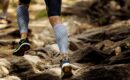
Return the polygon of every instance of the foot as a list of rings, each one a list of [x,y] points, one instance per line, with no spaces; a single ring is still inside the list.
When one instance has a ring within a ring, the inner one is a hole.
[[[28,39],[24,39],[20,40],[20,41],[18,46],[13,53],[13,55],[20,56],[24,56],[24,54],[26,51],[30,49],[30,43]]]
[[[70,64],[69,60],[65,59],[66,60],[61,60],[61,64],[60,65],[62,70],[61,75],[62,79],[65,78],[71,77],[73,75],[72,72],[72,68]]]

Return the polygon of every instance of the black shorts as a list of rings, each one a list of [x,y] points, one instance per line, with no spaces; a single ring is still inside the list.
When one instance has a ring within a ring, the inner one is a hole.
[[[61,14],[61,6],[62,0],[45,0],[46,5],[47,9],[48,16],[60,16]],[[29,4],[31,0],[19,0],[21,4],[22,3],[25,4]]]

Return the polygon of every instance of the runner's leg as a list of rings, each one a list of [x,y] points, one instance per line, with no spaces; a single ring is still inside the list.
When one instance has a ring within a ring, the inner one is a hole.
[[[9,4],[9,0],[1,0],[2,4],[2,16],[6,18],[7,16],[7,11]]]
[[[61,1],[63,0],[45,0],[47,7],[47,11],[50,22],[53,27],[55,33],[56,41],[59,47],[60,51],[60,52],[63,56],[62,60],[61,61],[61,65],[60,63],[62,71],[61,76],[62,78],[67,77],[73,76],[72,75],[72,68],[68,59],[68,53],[67,55],[68,51],[68,38],[66,26],[63,25],[61,19],[60,20],[61,10]]]
[[[17,20],[20,31],[21,35],[21,39],[23,39],[27,38],[28,32],[29,16],[29,12],[28,11],[30,0],[19,0],[19,4],[17,8]]]
[[[63,25],[61,19],[60,20],[61,10],[61,1],[63,0],[45,0],[47,7],[47,11],[49,19],[51,24],[54,29],[56,40],[57,43],[61,52],[61,53],[65,55],[68,51],[68,38],[66,26]]]
[[[17,56],[23,56],[25,52],[26,51],[30,49],[30,44],[28,38],[28,30],[29,16],[29,12],[28,11],[30,0],[19,0],[19,5],[17,9],[17,20],[19,28],[21,35],[21,39],[18,46],[15,50],[13,54]]]

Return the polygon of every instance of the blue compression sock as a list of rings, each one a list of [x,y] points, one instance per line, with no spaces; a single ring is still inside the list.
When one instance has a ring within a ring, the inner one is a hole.
[[[58,24],[54,26],[54,29],[56,40],[57,43],[62,54],[63,53],[67,53],[68,51],[68,38],[66,26],[65,26],[61,24]]]
[[[29,15],[27,7],[26,7],[22,5],[20,5],[17,9],[17,20],[20,31],[20,33],[27,33],[28,31],[28,27],[29,19]]]

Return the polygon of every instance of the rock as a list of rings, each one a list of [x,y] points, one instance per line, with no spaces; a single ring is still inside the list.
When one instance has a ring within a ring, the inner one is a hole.
[[[61,68],[51,68],[49,71],[55,74],[55,75],[60,77],[61,75]]]
[[[16,57],[14,56],[10,58],[11,66],[11,70],[10,74],[13,74],[20,77],[20,78],[24,80],[24,78],[25,80],[27,76],[32,74],[36,74],[35,73],[31,64],[30,65],[30,61],[29,63],[25,58],[21,57]]]
[[[9,70],[5,67],[4,66],[0,66],[0,77],[4,77],[8,75],[9,74]]]
[[[35,45],[36,46],[44,46],[45,43],[42,41],[37,39],[33,39],[32,41]]]
[[[57,44],[52,44],[50,47],[50,48],[58,53],[60,52],[59,48]]]
[[[3,58],[1,58],[0,61],[0,65],[6,67],[6,68],[10,68],[11,64],[7,59]]]
[[[78,49],[79,49],[79,45],[75,42],[74,41],[70,41],[69,48],[70,50],[75,51]]]
[[[33,65],[34,63],[34,65],[38,63],[38,62],[42,62],[40,58],[37,56],[28,55],[24,55],[24,57],[29,63]]]
[[[116,11],[121,9],[121,6],[115,1],[110,1],[110,6],[111,10]]]
[[[41,58],[48,59],[57,57],[59,54],[59,49],[57,45],[58,44],[54,44],[50,45],[46,45],[44,48],[42,47],[36,49],[33,51],[36,51],[37,55],[41,57]]]
[[[130,78],[130,64],[121,64],[117,65],[110,65],[106,66],[100,65],[101,66],[97,65],[99,66],[95,66],[88,68],[84,69],[84,71],[85,72],[81,73],[81,75],[75,78],[71,79],[72,80],[129,80]]]
[[[10,62],[3,58],[4,59],[0,59],[0,77],[3,77],[8,75],[9,73],[10,66],[11,66]]]
[[[51,50],[53,50],[57,52],[58,54],[60,52],[59,48],[57,44],[53,44],[51,45],[45,46],[51,48]]]
[[[47,59],[49,57],[45,54],[47,53],[40,52],[39,53],[38,51],[36,55],[43,59]]]
[[[15,76],[6,76],[8,77],[0,78],[0,80],[21,80],[19,77]]]
[[[45,48],[46,49],[44,49],[47,54],[48,58],[53,58],[57,57],[58,54],[59,56],[59,52],[60,52],[57,44],[53,44],[49,45],[46,45]]]
[[[73,62],[84,63],[90,63],[99,64],[104,61],[107,57],[110,57],[107,55],[102,51],[92,47],[85,47],[87,48],[80,49],[76,51],[70,56],[70,60]],[[82,55],[81,56],[81,54],[82,54]]]
[[[36,65],[40,62],[42,62],[40,58],[37,56],[25,55],[24,57],[31,65],[35,73],[41,73],[41,71],[37,69]]]
[[[124,52],[119,55],[111,57],[108,62],[110,63],[108,64],[126,64],[130,63],[130,50]]]
[[[56,76],[51,73],[43,73],[41,74],[37,74],[30,76],[27,77],[27,80],[60,80],[58,76]]]
[[[120,47],[116,47],[115,50],[115,54],[117,55],[121,54],[121,48]]]

